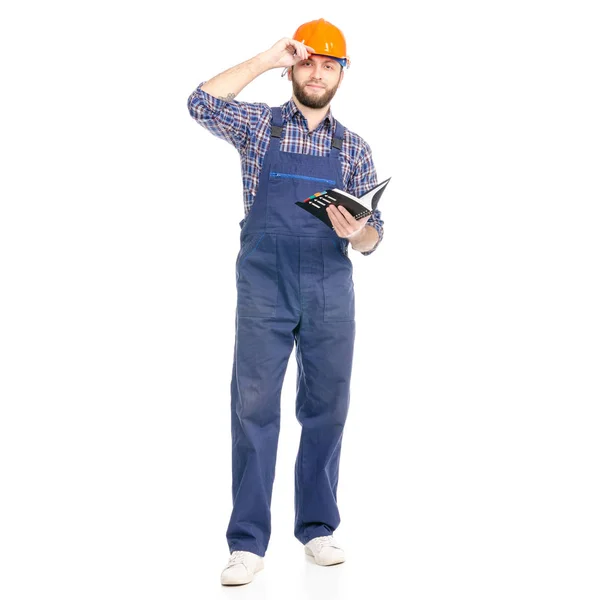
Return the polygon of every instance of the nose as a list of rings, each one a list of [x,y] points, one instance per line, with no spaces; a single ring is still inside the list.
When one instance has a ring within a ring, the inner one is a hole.
[[[313,78],[316,79],[320,80],[322,77],[322,69],[324,68],[321,64],[317,63],[316,62],[315,67],[313,73]]]

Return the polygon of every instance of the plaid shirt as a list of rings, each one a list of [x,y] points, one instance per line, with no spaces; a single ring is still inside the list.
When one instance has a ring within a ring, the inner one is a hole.
[[[260,172],[270,140],[271,112],[267,103],[252,103],[225,100],[215,97],[199,88],[207,82],[202,82],[188,98],[188,109],[194,119],[216,136],[232,144],[240,154],[243,184],[245,217],[239,224],[243,227],[257,192]],[[314,131],[309,132],[306,119],[291,98],[281,108],[285,127],[280,143],[281,151],[322,156],[328,155],[331,147],[331,138],[335,122],[330,110]],[[358,197],[377,184],[377,178],[370,147],[360,136],[346,129],[340,155],[344,190]],[[377,248],[383,237],[383,223],[380,212],[377,208],[366,222],[377,230],[379,239],[372,249],[361,254],[369,255]],[[346,253],[349,242],[346,238],[341,238]]]

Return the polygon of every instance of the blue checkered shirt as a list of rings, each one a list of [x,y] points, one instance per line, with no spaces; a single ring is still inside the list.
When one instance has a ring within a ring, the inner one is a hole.
[[[233,145],[240,154],[242,173],[245,217],[239,224],[243,226],[256,196],[261,168],[270,141],[271,113],[269,105],[265,103],[251,103],[234,100],[228,101],[215,97],[199,88],[207,82],[202,82],[188,98],[188,108],[192,117],[213,134]],[[336,124],[330,109],[317,128],[309,133],[307,121],[291,98],[281,106],[284,125],[280,146],[282,152],[300,153],[321,156],[328,155],[331,147],[331,136]],[[360,136],[346,129],[340,156],[342,165],[343,189],[358,197],[377,184],[377,177],[369,145]],[[383,237],[383,224],[380,211],[376,208],[366,223],[377,230],[379,238],[373,249],[361,253],[368,256],[378,247]],[[341,238],[346,253],[349,242],[346,238]]]

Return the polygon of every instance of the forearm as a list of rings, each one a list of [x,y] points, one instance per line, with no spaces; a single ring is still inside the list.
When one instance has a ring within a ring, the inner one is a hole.
[[[372,249],[376,245],[379,240],[379,236],[377,230],[373,227],[369,225],[365,225],[359,233],[349,239],[353,249],[360,252],[366,252]]]
[[[274,67],[273,63],[266,57],[264,53],[260,53],[254,57],[219,74],[206,82],[200,89],[215,97],[231,100],[238,95],[241,91],[245,87],[258,76]]]

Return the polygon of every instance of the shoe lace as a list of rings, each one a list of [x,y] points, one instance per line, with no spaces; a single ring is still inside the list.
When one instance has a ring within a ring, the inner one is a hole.
[[[228,566],[231,566],[237,564],[244,564],[245,567],[244,560],[245,556],[244,551],[233,551],[230,556]]]
[[[317,537],[313,540],[316,544],[318,548],[319,552],[323,547],[327,546],[331,546],[336,547],[333,537],[334,536],[329,535],[331,536],[321,536]]]

